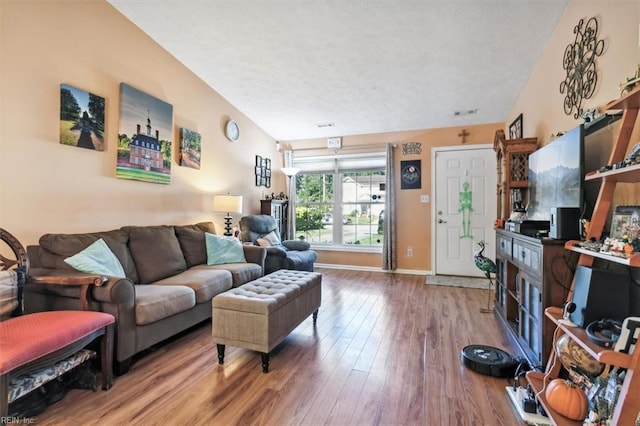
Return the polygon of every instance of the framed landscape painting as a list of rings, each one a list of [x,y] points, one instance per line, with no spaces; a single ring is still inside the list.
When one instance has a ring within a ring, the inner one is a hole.
[[[200,169],[201,153],[201,135],[198,133],[182,127],[180,133],[181,142],[180,161],[180,165],[196,169]]]
[[[120,115],[116,177],[124,179],[166,184],[170,183],[172,144],[172,119],[173,109],[172,105],[132,87],[122,82],[120,88]]]
[[[99,96],[66,84],[60,84],[60,142],[61,144],[99,151],[105,151],[104,133],[105,127],[105,99]]]

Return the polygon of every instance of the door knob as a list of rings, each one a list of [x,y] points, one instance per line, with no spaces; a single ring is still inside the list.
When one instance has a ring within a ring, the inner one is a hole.
[[[438,219],[438,223],[447,223],[447,222],[441,219]]]

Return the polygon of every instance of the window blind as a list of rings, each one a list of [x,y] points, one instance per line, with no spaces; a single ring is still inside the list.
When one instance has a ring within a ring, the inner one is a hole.
[[[294,156],[294,166],[300,169],[301,173],[322,173],[345,172],[363,170],[384,170],[386,167],[386,160],[385,153],[369,153],[365,154],[347,154],[326,156]]]

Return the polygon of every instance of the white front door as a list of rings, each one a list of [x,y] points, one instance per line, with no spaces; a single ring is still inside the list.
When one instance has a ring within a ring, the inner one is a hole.
[[[433,148],[432,153],[434,195],[433,200],[432,253],[436,260],[432,263],[435,267],[434,273],[439,275],[484,276],[482,272],[474,266],[473,254],[479,247],[477,243],[482,240],[488,243],[483,255],[495,260],[495,240],[494,221],[497,216],[496,207],[496,186],[497,182],[495,153],[490,145],[479,145],[461,148]]]

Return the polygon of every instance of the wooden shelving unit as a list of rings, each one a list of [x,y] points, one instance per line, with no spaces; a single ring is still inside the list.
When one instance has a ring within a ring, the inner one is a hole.
[[[544,311],[546,307],[562,304],[567,297],[566,290],[570,285],[571,276],[566,263],[556,261],[564,255],[564,247],[561,240],[541,239],[496,228],[496,298],[494,306],[494,313],[508,336],[517,344],[521,352],[533,366],[544,366],[552,349],[554,326],[545,320]]]
[[[269,200],[261,200],[261,214],[269,215],[273,216],[276,222],[278,235],[281,240],[289,239],[287,235],[288,213],[288,200],[277,200],[271,199]]]
[[[605,349],[591,342],[584,329],[566,326],[558,321],[563,314],[560,307],[550,307],[545,310],[545,316],[558,328],[558,332],[567,334],[599,362],[627,369],[625,379],[615,409],[612,424],[619,425],[634,425],[640,412],[640,351],[637,347],[632,355]],[[640,183],[640,165],[633,165],[604,172],[594,172],[586,176],[586,180],[600,179],[601,183],[598,198],[593,213],[587,239],[593,238],[600,240],[607,216],[612,206],[613,196],[617,182]],[[625,157],[640,108],[640,86],[626,95],[608,104],[606,110],[623,110],[621,126],[609,158],[609,165],[619,163]],[[601,259],[633,267],[640,266],[640,254],[634,254],[627,258],[618,257],[592,251],[579,247],[579,241],[569,241],[564,244],[566,249],[580,254],[578,264],[592,266],[594,258]],[[545,373],[527,372],[528,381],[536,393],[542,390],[545,377],[548,381],[556,377],[560,370],[559,363],[552,362],[556,356],[555,351],[552,350]],[[542,392],[539,399],[554,425],[581,425],[582,422],[572,421],[560,415],[550,408]]]
[[[522,208],[527,204],[526,193],[528,186],[528,156],[537,149],[537,138],[505,139],[504,132],[498,131],[494,140],[494,151],[496,152],[497,166],[497,211],[498,217],[504,220],[509,218],[515,200],[512,199],[512,192],[515,190],[519,191],[522,198]]]
[[[640,267],[640,254],[634,254],[628,258],[615,256],[604,253],[596,252],[591,250],[585,249],[579,246],[580,241],[574,240],[570,240],[565,243],[565,249],[590,257],[595,258],[603,259],[607,261],[621,264],[634,267]]]

